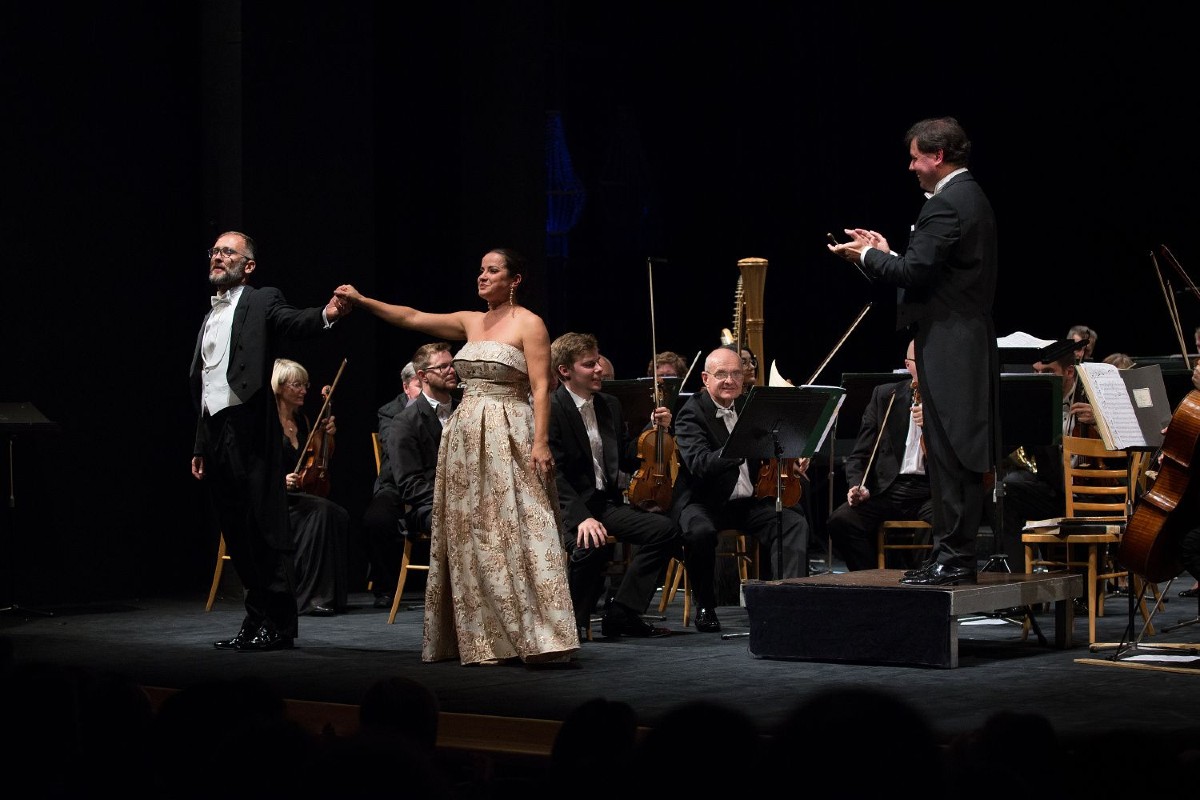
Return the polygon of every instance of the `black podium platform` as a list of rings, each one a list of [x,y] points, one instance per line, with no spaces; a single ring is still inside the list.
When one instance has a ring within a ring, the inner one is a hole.
[[[904,571],[875,569],[775,581],[748,581],[741,590],[750,625],[750,651],[755,657],[949,668],[958,667],[958,621],[964,615],[991,613],[996,609],[1055,603],[1055,647],[1064,648],[1072,646],[1073,598],[1083,594],[1083,576],[1072,573],[1017,574],[998,572],[979,572],[977,583],[952,586],[909,586],[898,583]]]

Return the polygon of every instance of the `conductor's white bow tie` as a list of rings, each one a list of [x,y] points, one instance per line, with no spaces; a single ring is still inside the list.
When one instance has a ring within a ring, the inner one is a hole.
[[[735,419],[737,415],[736,411],[733,407],[725,408],[718,405],[716,408],[716,414],[717,418],[725,418],[727,417]]]
[[[215,295],[211,297],[211,302],[213,309],[220,305],[228,305],[231,303],[231,299],[227,293],[220,295]]]

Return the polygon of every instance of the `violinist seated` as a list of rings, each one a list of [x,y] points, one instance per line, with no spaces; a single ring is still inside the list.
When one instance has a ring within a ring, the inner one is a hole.
[[[827,535],[849,571],[877,568],[877,529],[886,520],[920,520],[933,525],[933,504],[922,444],[923,409],[919,401],[914,342],[910,340],[905,359],[908,374],[902,381],[876,386],[864,411],[854,448],[845,460],[844,471],[849,488],[844,502],[831,513],[827,521]]]
[[[283,463],[287,473],[282,477],[288,490],[289,527],[294,547],[294,589],[299,615],[331,616],[345,611],[347,603],[347,559],[349,516],[345,509],[326,498],[329,490],[328,468],[336,431],[335,420],[331,414],[319,420],[315,434],[302,410],[309,385],[308,371],[296,361],[277,358],[273,369],[272,382],[284,438]]]
[[[1003,496],[1000,510],[1004,516],[1000,525],[995,524],[993,511],[993,531],[1000,530],[999,553],[1014,556],[1023,552],[1021,537],[1023,527],[1029,520],[1053,518],[1065,514],[1065,482],[1062,467],[1062,445],[1043,445],[1034,447],[1021,447],[1009,455],[1003,465]],[[1053,374],[1062,377],[1062,430],[1064,435],[1087,436],[1094,432],[1095,417],[1091,405],[1078,399],[1076,353],[1068,352],[1055,360],[1034,363],[1034,371],[1040,374]]]
[[[697,609],[696,628],[703,633],[721,630],[716,613],[715,569],[719,530],[736,529],[757,539],[762,553],[769,553],[770,575],[774,578],[804,577],[807,573],[808,524],[804,516],[788,505],[783,508],[780,527],[775,496],[756,496],[755,480],[762,466],[761,462],[723,457],[720,453],[736,423],[737,412],[744,402],[742,361],[737,351],[722,346],[707,355],[701,376],[703,389],[694,393],[682,407],[675,421],[675,442],[680,464],[674,490],[672,513],[679,522],[684,540],[685,565]],[[782,560],[778,542],[782,530]]]
[[[687,362],[678,354],[672,351],[664,351],[657,354],[647,368],[646,376],[658,379],[670,377],[681,379],[687,374]]]
[[[568,583],[581,641],[585,641],[592,612],[599,600],[609,556],[608,535],[633,548],[633,556],[613,596],[606,601],[601,624],[602,636],[658,637],[668,635],[671,630],[650,625],[642,618],[655,594],[659,575],[681,546],[679,529],[666,514],[648,510],[657,501],[665,512],[671,501],[669,464],[638,462],[639,441],[658,441],[658,431],[665,433],[672,416],[666,407],[655,408],[644,440],[627,435],[620,402],[616,397],[602,392],[597,340],[592,334],[566,333],[551,342],[550,361],[560,385],[551,395],[549,442],[555,465],[557,493],[563,528],[562,540],[569,557]],[[641,507],[626,502],[617,479],[621,467],[635,473],[630,494],[644,477],[652,498]],[[669,446],[670,438],[664,436],[663,447]]]
[[[390,608],[393,604],[405,542],[410,534],[430,533],[434,490],[434,480],[442,426],[454,409],[452,392],[458,385],[450,344],[441,340],[422,345],[413,353],[414,384],[419,389],[393,418],[381,423],[379,432],[381,455],[379,473],[375,482],[373,496],[364,513],[362,523],[371,562],[371,574],[375,608]]]

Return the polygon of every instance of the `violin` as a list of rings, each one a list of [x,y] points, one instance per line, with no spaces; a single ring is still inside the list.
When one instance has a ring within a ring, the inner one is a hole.
[[[797,505],[802,498],[802,485],[799,477],[807,470],[802,458],[786,458],[782,459],[772,458],[764,463],[760,469],[755,488],[755,497],[764,498],[773,498],[777,496],[777,477],[783,506],[790,507]],[[780,465],[782,463],[782,473],[777,475]]]
[[[326,428],[331,415],[323,413],[314,426],[301,458],[301,465],[297,472],[299,476],[299,490],[322,497],[328,497],[330,488],[329,463],[334,447],[335,435]],[[327,392],[330,387],[324,387],[323,394]]]
[[[809,459],[797,458],[773,458],[764,462],[760,468],[755,484],[755,496],[760,498],[777,497],[777,485],[780,504],[790,507],[798,504],[802,496],[802,485],[799,478],[806,473]],[[871,308],[872,303],[867,303],[847,330],[825,359],[808,380],[806,384],[813,384],[823,370]],[[771,371],[774,373],[774,363]]]
[[[631,477],[626,496],[631,505],[646,511],[665,513],[671,506],[674,480],[675,444],[674,438],[655,420],[653,428],[640,434],[638,441],[638,454],[642,463]],[[647,258],[649,282],[652,347],[656,358],[658,353],[655,333],[652,264],[652,259]],[[653,391],[655,409],[662,407],[662,382],[655,377]],[[651,364],[655,363],[652,357]]]
[[[329,464],[334,448],[334,434],[329,428],[332,415],[331,399],[346,363],[344,359],[332,385],[324,387],[322,393],[325,401],[315,423],[311,429],[294,472],[299,473],[299,490],[322,497],[328,497],[330,489]]]
[[[638,440],[638,455],[642,463],[631,477],[627,493],[630,504],[646,511],[665,513],[671,506],[674,480],[672,464],[675,458],[675,438],[666,431],[666,426],[656,423],[653,428],[642,433]],[[661,406],[661,383],[656,381],[654,400],[656,408]]]

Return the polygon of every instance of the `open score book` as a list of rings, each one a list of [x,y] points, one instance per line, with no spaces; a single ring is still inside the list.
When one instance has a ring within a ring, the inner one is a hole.
[[[1163,431],[1171,420],[1172,414],[1160,367],[1156,365],[1122,370],[1104,362],[1083,362],[1075,366],[1095,415],[1097,427],[1107,448],[1113,450],[1158,448],[1163,442]]]

